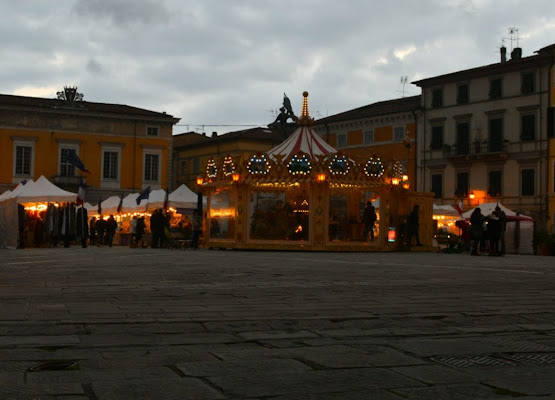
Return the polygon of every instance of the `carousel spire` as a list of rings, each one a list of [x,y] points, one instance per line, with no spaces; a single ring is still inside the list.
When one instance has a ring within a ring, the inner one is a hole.
[[[314,124],[314,119],[310,117],[308,103],[308,92],[304,90],[303,95],[303,102],[301,114],[298,120],[297,119],[297,124],[303,126],[310,126]]]

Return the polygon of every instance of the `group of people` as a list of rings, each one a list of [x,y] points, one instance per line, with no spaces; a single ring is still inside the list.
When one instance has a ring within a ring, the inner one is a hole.
[[[110,215],[108,219],[104,220],[102,214],[97,220],[96,217],[92,217],[89,222],[89,241],[91,245],[96,245],[100,247],[102,245],[107,245],[112,248],[113,244],[113,240],[118,226],[116,221],[113,215]],[[84,244],[83,247],[87,247]]]
[[[497,206],[491,214],[484,216],[478,206],[470,216],[470,228],[471,250],[471,255],[487,254],[491,256],[500,256],[504,255],[506,251],[504,238],[506,229],[506,222],[507,218],[505,213]]]

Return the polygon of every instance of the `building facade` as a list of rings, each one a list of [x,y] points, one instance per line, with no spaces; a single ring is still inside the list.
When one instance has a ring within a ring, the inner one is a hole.
[[[89,199],[96,201],[98,195],[124,194],[139,191],[149,186],[153,189],[165,188],[171,179],[171,164],[172,126],[180,120],[170,115],[124,105],[96,103],[83,101],[76,88],[66,87],[63,92],[58,92],[58,99],[52,99],[5,95],[0,95],[0,191],[11,189],[20,181],[39,178],[42,174],[62,189],[77,191],[80,178],[84,179]],[[75,153],[91,173],[83,173],[67,160],[71,151]]]
[[[553,125],[554,45],[538,50],[534,56],[523,57],[521,48],[515,48],[507,60],[506,48],[501,48],[501,59],[498,63],[421,80],[413,83],[422,89],[421,101],[422,115],[418,129],[417,145],[419,149],[417,162],[418,190],[434,192],[437,204],[457,204],[461,199],[466,210],[485,202],[499,202],[516,211],[534,217],[541,226],[552,225],[549,207],[554,191],[553,175],[555,166],[553,160],[548,163],[549,145],[553,146]]]
[[[359,160],[377,155],[390,166],[394,160],[400,162],[403,167],[403,173],[408,175],[410,184],[415,188],[416,180],[416,130],[420,112],[420,95],[392,100],[379,102],[317,120],[313,130],[329,144],[349,157]]]
[[[174,187],[184,184],[195,191],[196,178],[200,175],[205,173],[207,164],[210,159],[222,157],[228,154],[233,156],[242,155],[247,157],[257,152],[266,152],[282,141],[279,131],[261,127],[244,130],[236,131],[220,135],[214,133],[210,136],[193,132],[189,132],[173,136]]]

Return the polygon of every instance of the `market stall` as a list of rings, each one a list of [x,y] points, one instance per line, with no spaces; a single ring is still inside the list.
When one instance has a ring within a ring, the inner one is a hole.
[[[330,146],[312,131],[313,120],[308,113],[308,93],[304,92],[303,111],[298,121],[299,127],[287,140],[266,153],[256,153],[247,158],[229,155],[209,161],[199,189],[209,199],[204,217],[205,245],[209,247],[296,250],[377,251],[398,250],[404,241],[401,237],[407,230],[407,217],[417,204],[420,208],[420,240],[425,245],[417,249],[430,249],[432,244],[432,194],[411,191],[399,162],[393,160],[383,161],[376,154],[364,159],[351,159]],[[366,214],[374,215],[369,222],[365,218]],[[372,213],[364,212],[374,204]]]
[[[497,206],[506,213],[507,219],[505,238],[506,249],[507,253],[526,254],[534,254],[533,243],[534,222],[533,218],[518,213],[509,209],[502,204],[497,202],[483,203],[472,209],[463,213],[462,216],[464,219],[469,220],[472,213],[478,206],[485,217],[492,214]]]
[[[75,235],[75,209],[74,205],[77,195],[59,188],[43,176],[35,181],[30,180],[23,185],[19,185],[7,196],[0,203],[0,246],[11,248],[30,246],[37,246],[50,245],[59,238]]]

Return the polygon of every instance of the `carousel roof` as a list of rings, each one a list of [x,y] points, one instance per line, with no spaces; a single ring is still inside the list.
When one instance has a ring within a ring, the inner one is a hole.
[[[315,122],[310,116],[308,110],[308,93],[304,92],[303,106],[301,115],[298,121],[299,127],[294,131],[292,135],[283,142],[267,152],[268,155],[273,158],[277,155],[283,155],[282,159],[286,160],[299,152],[307,154],[311,159],[315,160],[318,155],[327,155],[338,151],[328,144],[320,137],[312,131],[311,126]]]

